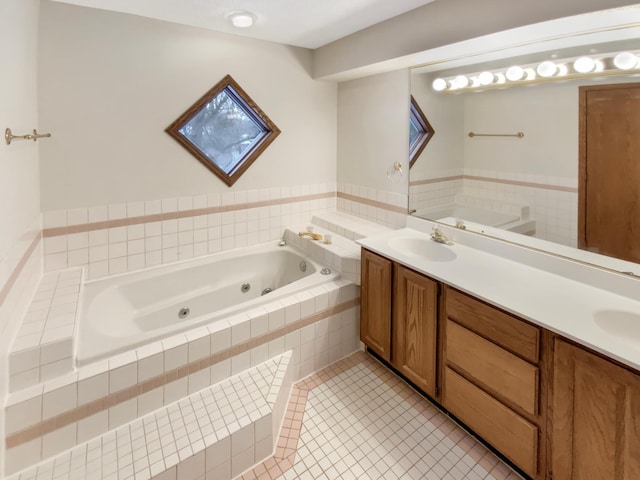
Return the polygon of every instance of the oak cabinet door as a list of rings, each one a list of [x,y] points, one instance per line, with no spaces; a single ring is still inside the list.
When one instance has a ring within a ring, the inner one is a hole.
[[[436,347],[438,283],[401,265],[395,264],[394,269],[394,295],[392,333],[392,351],[391,364],[420,389],[432,397],[436,396]]]
[[[552,446],[552,470],[554,479],[573,480],[625,480],[640,479],[640,376],[598,356],[561,340],[556,340],[554,360],[553,421]]]
[[[361,297],[360,320],[360,339],[370,349],[387,361],[390,361],[391,341],[391,288],[392,262],[382,257],[363,249],[361,259]]]

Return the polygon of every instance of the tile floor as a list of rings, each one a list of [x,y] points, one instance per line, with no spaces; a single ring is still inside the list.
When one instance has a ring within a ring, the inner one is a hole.
[[[373,358],[361,351],[299,382],[294,386],[275,455],[239,478],[243,480],[259,479],[382,480],[406,479],[451,480],[517,480],[521,478],[490,452]]]

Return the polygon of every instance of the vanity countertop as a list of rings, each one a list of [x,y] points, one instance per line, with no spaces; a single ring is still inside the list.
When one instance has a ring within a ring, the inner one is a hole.
[[[566,337],[640,371],[640,301],[576,279],[576,275],[561,275],[544,268],[550,260],[540,261],[541,267],[519,262],[496,254],[496,247],[492,253],[457,242],[451,245],[442,245],[432,241],[428,233],[409,228],[405,228],[358,240],[357,244],[514,314],[531,322]],[[434,252],[431,260],[419,250],[422,246]],[[568,265],[561,268],[582,268],[577,274],[582,274],[585,267]],[[449,249],[454,254],[442,255],[442,249]],[[640,281],[628,279],[638,284],[633,288],[640,288]],[[551,261],[563,262],[562,258]],[[439,245],[433,249],[429,244]]]

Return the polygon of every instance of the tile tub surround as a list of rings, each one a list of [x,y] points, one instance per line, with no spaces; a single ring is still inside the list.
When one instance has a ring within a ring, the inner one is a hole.
[[[16,392],[9,397],[6,408],[7,423],[6,427],[7,467],[16,470],[32,464],[162,406],[287,350],[292,350],[294,379],[303,377],[360,348],[358,336],[358,287],[343,278],[214,324],[156,342],[107,360],[88,365],[68,375]]]
[[[331,184],[318,184],[185,197],[47,212],[43,214],[44,231],[45,271],[51,271],[76,266],[87,267],[87,278],[93,279],[255,244],[280,239],[284,226],[310,221],[313,213],[336,209],[336,187]]]
[[[15,480],[56,479],[60,480],[113,479],[136,479],[162,478],[172,474],[184,480],[195,480],[207,474],[211,478],[220,478],[238,474],[272,454],[274,442],[280,429],[291,387],[291,352],[289,351],[210,387],[206,388],[82,444],[11,477]]]
[[[472,169],[466,169],[462,175],[444,176],[427,180],[415,180],[410,182],[410,206],[418,210],[453,203],[456,195],[460,194],[497,201],[530,205],[530,215],[536,222],[536,230],[535,237],[573,247],[577,246],[577,200],[578,193],[577,179],[515,174],[510,174]]]
[[[14,392],[23,388],[60,376],[73,370],[73,341],[80,298],[81,285],[83,280],[81,267],[62,271],[44,274],[22,322],[12,345],[9,357],[9,391]]]
[[[408,196],[390,191],[379,190],[369,187],[349,184],[339,183],[337,195],[337,210],[340,212],[345,212],[364,219],[381,224],[392,229],[403,228],[405,225],[408,208]]]
[[[285,480],[301,478],[332,480],[338,478],[353,480],[359,479],[498,480],[517,480],[521,478],[506,465],[385,367],[362,351],[333,364],[294,385],[281,432],[274,455],[236,480]],[[165,480],[180,480],[180,476],[168,475]],[[227,480],[227,477],[211,477],[217,480]]]

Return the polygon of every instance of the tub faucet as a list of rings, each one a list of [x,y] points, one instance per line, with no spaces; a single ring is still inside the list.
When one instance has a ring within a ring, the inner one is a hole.
[[[308,232],[300,232],[297,234],[301,237],[307,236],[313,239],[314,240],[320,240],[323,238],[321,234],[316,233],[306,231]]]
[[[438,226],[434,226],[432,231],[431,238],[433,240],[436,242],[449,245],[452,244],[452,243],[449,238],[442,233]]]

